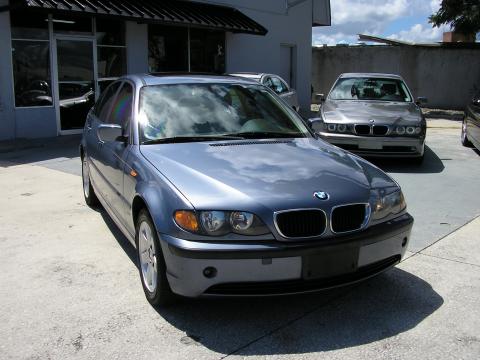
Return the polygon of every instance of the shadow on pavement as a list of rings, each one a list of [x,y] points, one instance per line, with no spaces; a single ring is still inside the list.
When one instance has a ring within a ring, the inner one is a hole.
[[[316,294],[274,298],[228,299],[185,301],[171,308],[157,310],[161,316],[178,329],[185,332],[193,341],[206,347],[211,350],[225,354],[255,355],[301,354],[347,348],[370,343],[394,336],[413,328],[438,309],[443,303],[442,297],[437,294],[428,283],[412,274],[399,269],[394,269],[384,274],[357,286],[322,292]],[[246,346],[254,341],[256,345]]]
[[[367,159],[380,168],[384,171],[394,173],[442,173],[445,167],[442,161],[430,147],[425,146],[425,151],[423,163],[419,164],[415,164],[415,159],[407,159],[409,158],[399,159],[392,158],[390,159],[383,158]]]
[[[81,139],[81,135],[70,135],[51,138],[32,140],[18,141],[12,144],[0,143],[0,167],[8,167],[14,165],[20,165],[42,162],[47,162],[54,159],[70,159],[79,157],[79,146]]]
[[[310,294],[279,297],[243,298],[179,299],[177,303],[169,307],[156,309],[160,316],[186,335],[181,341],[188,345],[201,345],[213,351],[224,354],[253,355],[299,354],[353,347],[391,337],[413,328],[438,309],[443,303],[442,297],[434,291],[430,285],[419,277],[398,268],[394,269],[357,285]],[[97,209],[119,244],[136,267],[136,251],[103,209]]]

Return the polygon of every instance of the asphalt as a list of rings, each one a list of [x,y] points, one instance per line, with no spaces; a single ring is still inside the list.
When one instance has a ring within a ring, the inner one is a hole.
[[[167,309],[154,309],[145,301],[138,276],[133,249],[104,212],[92,210],[84,204],[81,190],[80,167],[77,151],[78,138],[65,138],[34,147],[24,144],[14,152],[4,151],[0,158],[0,359],[145,359],[293,358],[298,359],[478,359],[480,354],[480,231],[479,152],[460,146],[458,124],[450,122],[443,126],[431,122],[427,142],[429,149],[425,163],[419,167],[406,162],[376,162],[400,183],[406,195],[410,211],[416,219],[407,259],[394,269],[358,285],[311,295],[257,299],[185,300]]]

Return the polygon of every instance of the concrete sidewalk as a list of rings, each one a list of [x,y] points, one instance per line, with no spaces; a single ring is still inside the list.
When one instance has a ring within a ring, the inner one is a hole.
[[[393,271],[369,283],[361,285],[340,298],[319,307],[314,311],[279,328],[236,351],[234,358],[252,358],[339,359],[479,359],[480,352],[480,216],[468,224],[423,250],[412,254]],[[305,333],[318,335],[304,337]],[[385,294],[385,288],[392,293]]]
[[[56,169],[57,164],[24,162],[0,168],[1,209],[0,262],[0,359],[220,359],[224,358],[343,359],[478,359],[480,352],[480,217],[427,247],[411,253],[398,267],[359,285],[304,296],[250,299],[185,300],[168,309],[154,309],[145,301],[138,276],[134,250],[103,211],[95,211],[84,205],[80,176]]]

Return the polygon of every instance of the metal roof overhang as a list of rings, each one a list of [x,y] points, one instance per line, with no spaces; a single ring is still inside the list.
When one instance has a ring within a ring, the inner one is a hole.
[[[257,35],[266,35],[267,29],[238,10],[232,7],[181,0],[10,0],[10,9],[19,9],[41,11],[57,14],[75,14],[92,15],[100,17],[113,17],[136,21],[142,23],[154,23],[170,25],[181,25],[220,30],[237,33],[245,33]]]

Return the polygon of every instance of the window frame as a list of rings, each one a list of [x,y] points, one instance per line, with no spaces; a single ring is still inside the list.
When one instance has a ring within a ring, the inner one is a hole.
[[[46,109],[57,108],[56,103],[56,90],[58,83],[57,74],[53,73],[59,70],[55,68],[57,59],[55,59],[56,53],[54,49],[56,38],[53,28],[53,17],[52,13],[48,13],[48,39],[37,39],[10,37],[10,47],[12,47],[12,41],[27,41],[44,42],[48,43],[49,57],[48,55],[49,65],[49,77],[51,92],[52,104],[50,105],[17,106],[15,99],[16,95],[15,88],[15,75],[13,65],[13,53],[10,54],[12,89],[14,110],[29,109]],[[59,33],[59,37],[85,38],[92,39],[94,48],[94,54],[93,58],[95,71],[94,75],[95,99],[97,102],[101,94],[100,93],[99,81],[116,81],[122,77],[98,77],[98,47],[112,47],[125,49],[125,60],[126,70],[128,74],[128,51],[126,39],[126,25],[122,26],[125,33],[125,45],[97,45],[97,22],[98,18],[95,16],[91,16],[90,18],[92,22],[92,35],[68,35]],[[12,28],[12,26],[10,22],[10,32]],[[11,17],[11,11],[8,16]]]
[[[12,82],[12,90],[14,107],[13,107],[15,111],[23,109],[48,109],[55,108],[55,93],[53,67],[52,59],[53,57],[53,46],[52,48],[53,28],[52,17],[50,13],[48,16],[47,32],[48,30],[48,39],[41,39],[19,38],[10,36],[10,43],[11,51],[13,48],[13,41],[45,42],[48,43],[48,48],[49,54],[48,58],[49,64],[48,63],[49,72],[50,88],[52,100],[52,104],[50,105],[17,106],[16,101],[15,74],[13,64],[13,54],[10,50],[10,58]],[[10,28],[10,35],[12,27],[11,20],[12,13],[10,10],[9,14]]]
[[[107,113],[107,117],[110,115],[114,101],[115,101],[119,91],[121,88],[123,84],[123,80],[116,80],[107,87],[102,95],[106,95],[106,92],[111,88],[117,84],[118,84],[118,87],[114,92],[112,96],[113,101],[109,104],[109,107]],[[99,105],[100,99],[99,97],[96,102],[94,107],[94,111],[93,113],[100,124],[108,124],[101,120],[100,113],[97,113],[97,105]]]

